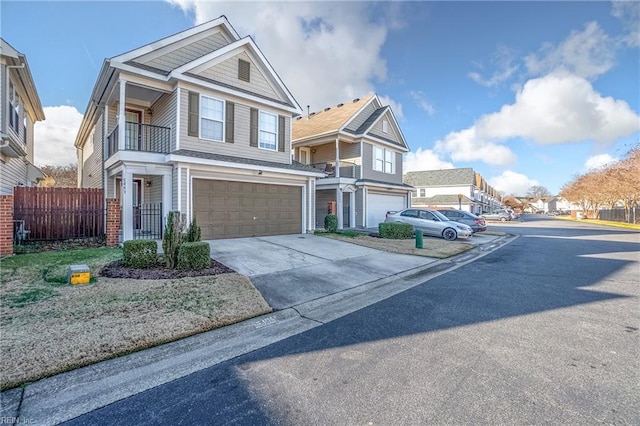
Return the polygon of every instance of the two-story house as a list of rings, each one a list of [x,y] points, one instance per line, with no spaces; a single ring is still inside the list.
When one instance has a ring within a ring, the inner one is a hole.
[[[106,198],[118,198],[122,207],[122,239],[161,238],[163,220],[171,209],[183,213],[187,220],[196,219],[205,239],[300,233],[314,229],[315,197],[315,178],[323,175],[309,166],[291,160],[291,119],[302,112],[299,105],[251,37],[241,37],[223,16],[214,20],[105,60],[94,88],[75,143],[78,151],[79,187],[104,187]]]
[[[404,177],[404,182],[416,188],[411,197],[411,207],[440,208],[451,208],[464,210],[479,215],[501,207],[501,200],[500,193],[487,183],[485,179],[471,168],[432,170],[407,172]]]
[[[409,150],[406,141],[390,107],[383,105],[378,96],[374,94],[363,98],[354,99],[323,110],[298,117],[293,121],[293,138],[294,158],[301,163],[312,165],[325,173],[325,177],[316,181],[316,226],[324,227],[324,218],[329,212],[337,215],[339,228],[358,228],[375,227],[384,220],[387,211],[400,210],[409,206],[411,187],[403,183],[403,154]]]
[[[0,132],[1,136],[0,147],[0,195],[11,195],[15,186],[31,186],[44,176],[34,164],[34,123],[45,119],[44,113],[26,57],[4,40],[0,38]]]

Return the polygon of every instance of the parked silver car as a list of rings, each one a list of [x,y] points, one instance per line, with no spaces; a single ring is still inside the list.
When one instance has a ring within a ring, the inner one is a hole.
[[[467,225],[452,221],[436,210],[410,208],[395,212],[388,212],[386,216],[385,222],[390,223],[406,223],[413,226],[414,230],[418,229],[422,230],[425,235],[440,237],[446,240],[454,240],[457,238],[467,238],[471,236],[473,232],[471,228]]]
[[[474,214],[466,211],[453,209],[438,209],[439,212],[445,216],[450,220],[465,224],[471,227],[474,233],[486,231],[487,227],[485,219]]]
[[[483,217],[487,220],[502,221],[510,221],[511,219],[511,215],[504,209],[500,209],[489,213],[485,213],[480,216]]]

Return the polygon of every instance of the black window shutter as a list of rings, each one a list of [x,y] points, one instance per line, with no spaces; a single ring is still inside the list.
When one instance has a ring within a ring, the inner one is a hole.
[[[193,92],[189,91],[188,94],[188,136],[192,136],[199,137],[199,95],[197,92]]]
[[[250,108],[250,146],[254,147],[258,147],[258,109],[254,108]]]
[[[232,102],[226,101],[225,122],[225,143],[234,143],[234,116],[235,104]]]
[[[278,151],[281,152],[285,152],[285,117],[280,115],[279,117],[278,115]]]

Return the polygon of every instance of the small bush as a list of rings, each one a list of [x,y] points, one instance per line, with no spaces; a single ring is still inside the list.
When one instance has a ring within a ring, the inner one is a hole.
[[[378,224],[379,235],[381,238],[396,239],[409,239],[413,238],[413,226],[409,224],[399,223],[385,223],[387,222]]]
[[[167,267],[172,269],[176,267],[178,252],[179,247],[183,239],[182,234],[184,226],[183,215],[178,211],[170,211],[167,217],[167,221],[165,226],[162,245],[164,253],[165,262]]]
[[[155,265],[157,261],[157,244],[155,240],[130,240],[123,243],[123,264],[127,267],[142,269],[151,267]]]
[[[201,228],[196,224],[196,220],[195,217],[194,217],[189,226],[184,240],[186,242],[197,242],[201,240]]]
[[[329,214],[325,217],[324,221],[324,225],[325,229],[329,232],[336,232],[338,224],[337,216],[333,214]]]
[[[210,248],[208,242],[188,242],[181,244],[178,250],[178,255],[177,268],[183,270],[199,270],[210,266],[211,262],[210,255]]]

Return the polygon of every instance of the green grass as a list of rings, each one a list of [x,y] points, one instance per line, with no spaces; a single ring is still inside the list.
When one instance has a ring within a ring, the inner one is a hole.
[[[95,273],[97,269],[111,262],[122,258],[122,249],[107,247],[75,250],[55,251],[26,254],[21,254],[6,258],[0,261],[0,272],[2,296],[1,306],[6,307],[21,307],[54,297],[59,294],[56,290],[57,287],[67,286],[67,270],[70,265],[81,264],[87,265],[92,273],[91,282],[95,282]]]
[[[609,221],[602,220],[596,219],[581,219],[573,218],[570,216],[555,216],[556,219],[571,220],[573,221],[587,223],[600,225],[616,227],[630,229],[640,230],[640,224],[632,224],[623,222]]]

